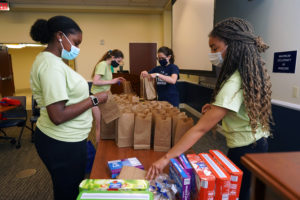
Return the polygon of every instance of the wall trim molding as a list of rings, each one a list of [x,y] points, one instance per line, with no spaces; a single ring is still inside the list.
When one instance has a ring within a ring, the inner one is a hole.
[[[288,102],[275,99],[272,99],[271,102],[272,104],[283,107],[295,110],[300,111],[300,105],[298,104],[296,104]]]
[[[179,108],[185,109],[186,110],[192,114],[199,119],[201,118],[202,114],[198,111],[192,107],[187,104],[183,103],[182,102],[179,106]],[[217,127],[216,131],[224,136],[225,136],[225,133],[220,124],[217,124]]]

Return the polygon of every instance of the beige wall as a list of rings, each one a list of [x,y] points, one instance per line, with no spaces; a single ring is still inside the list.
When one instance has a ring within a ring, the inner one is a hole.
[[[208,58],[208,54],[210,50],[208,43],[208,33],[212,30],[213,26],[214,8],[214,1],[210,0],[177,0],[173,6],[173,13],[172,18],[173,22],[172,31],[172,41],[173,49],[176,54],[176,63],[181,69],[185,69],[202,70],[212,71],[212,66]]]
[[[65,15],[74,19],[79,25],[83,31],[83,41],[80,46],[81,52],[79,56],[76,60],[77,71],[85,78],[89,80],[94,67],[96,63],[107,50],[117,48],[123,51],[125,58],[124,70],[129,69],[129,42],[156,42],[158,46],[164,45],[164,40],[167,46],[170,46],[171,30],[163,30],[164,28],[169,29],[169,27],[166,23],[170,18],[170,12],[167,14],[112,14],[106,13],[102,14],[98,13],[49,13],[27,12],[6,12],[4,13],[0,13],[0,23],[2,27],[0,33],[0,43],[32,43],[29,33],[31,25],[39,18],[47,19],[56,15]],[[100,45],[100,40],[104,40],[104,45]]]
[[[30,73],[32,64],[37,54],[45,48],[43,47],[24,47],[26,48],[16,49],[9,49],[9,54],[11,54],[14,77],[15,88],[17,92],[18,91],[30,88]]]
[[[162,19],[162,25],[163,35],[163,45],[168,47],[171,48],[172,42],[172,37],[171,39],[172,31],[172,11],[170,10],[166,10],[163,12]]]

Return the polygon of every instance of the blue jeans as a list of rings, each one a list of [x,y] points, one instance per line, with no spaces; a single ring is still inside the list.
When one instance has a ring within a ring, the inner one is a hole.
[[[242,180],[241,189],[239,197],[239,200],[249,200],[250,198],[251,175],[251,172],[246,169],[241,163],[240,161],[241,157],[248,153],[263,153],[268,151],[268,143],[266,138],[262,138],[254,143],[247,146],[232,148],[229,149],[227,157],[232,160],[232,162],[236,164],[243,172],[243,176]]]

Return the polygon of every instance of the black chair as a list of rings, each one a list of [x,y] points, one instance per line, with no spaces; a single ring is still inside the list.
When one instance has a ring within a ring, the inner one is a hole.
[[[21,143],[20,142],[24,129],[26,126],[27,117],[26,104],[26,97],[24,96],[11,96],[7,98],[20,100],[21,101],[21,105],[13,109],[2,113],[3,118],[8,118],[5,120],[0,120],[0,133],[1,131],[4,135],[5,136],[0,138],[4,139],[8,139],[12,141],[11,142],[13,145],[16,141],[15,138],[9,137],[8,137],[6,133],[3,129],[6,128],[15,127],[19,127],[21,128],[17,142],[16,149],[17,147],[17,149],[21,147]]]
[[[38,106],[36,101],[33,97],[32,95],[32,116],[30,117],[31,127],[32,128],[26,127],[29,128],[32,132],[32,137],[31,141],[34,142],[34,125],[37,121],[40,115],[40,108]]]

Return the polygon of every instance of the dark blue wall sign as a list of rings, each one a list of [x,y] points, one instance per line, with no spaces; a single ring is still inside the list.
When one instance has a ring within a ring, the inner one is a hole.
[[[296,61],[297,51],[290,51],[286,52],[278,52],[274,53],[273,70],[273,72],[278,73],[295,73],[295,69]]]

